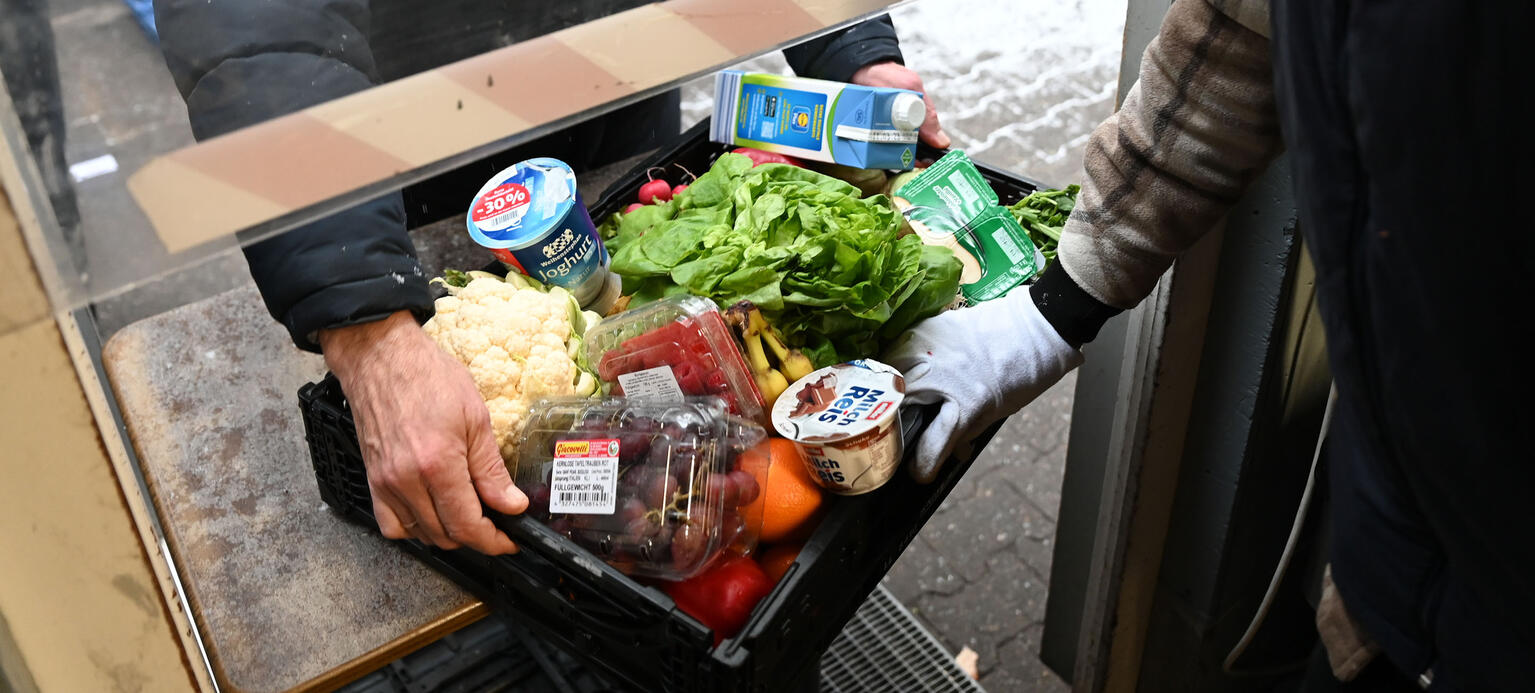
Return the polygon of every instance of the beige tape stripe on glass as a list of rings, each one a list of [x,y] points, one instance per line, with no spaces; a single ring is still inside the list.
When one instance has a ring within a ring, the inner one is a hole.
[[[476,93],[528,124],[517,128],[499,128],[495,139],[508,136],[533,125],[547,123],[593,104],[605,103],[633,94],[636,90],[574,49],[548,36],[498,51],[477,56],[443,67],[436,72]],[[516,51],[515,59],[523,69],[505,69],[507,62],[503,51]],[[421,138],[431,144],[438,144],[431,137]],[[466,207],[468,196],[474,195],[472,190],[466,192]]]
[[[292,213],[405,172],[676,79],[788,42],[824,27],[877,11],[894,3],[889,0],[674,0],[623,12],[320,105],[156,158],[129,178],[129,188],[169,251],[177,252]]]
[[[804,36],[820,30],[829,24],[813,16],[793,0],[674,0],[664,5],[735,55],[744,55],[762,50],[762,33],[777,36]],[[848,16],[844,11],[842,20]]]

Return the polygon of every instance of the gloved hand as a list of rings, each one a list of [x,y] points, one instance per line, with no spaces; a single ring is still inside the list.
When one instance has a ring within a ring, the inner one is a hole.
[[[915,325],[886,355],[883,361],[902,371],[906,379],[906,403],[920,405],[942,403],[941,409],[920,438],[909,473],[921,483],[930,483],[957,448],[962,450],[989,425],[1021,409],[1083,361],[1082,353],[1065,342],[1038,310],[1027,287],[1019,287],[1003,297],[967,308],[943,313]]]

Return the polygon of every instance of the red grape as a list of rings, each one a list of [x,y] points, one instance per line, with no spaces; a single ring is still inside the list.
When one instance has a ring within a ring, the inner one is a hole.
[[[677,528],[671,542],[671,553],[675,568],[682,571],[689,571],[702,563],[708,550],[708,535],[704,528],[691,519]]]
[[[640,516],[640,517],[629,520],[625,527],[625,532],[628,538],[636,542],[642,542],[648,537],[655,533],[660,528],[659,524],[651,521],[648,517]]]
[[[550,491],[549,486],[541,483],[537,483],[532,485],[526,495],[529,500],[528,511],[536,517],[548,517],[550,499]]]
[[[656,529],[654,535],[643,540],[639,545],[638,553],[641,559],[652,563],[659,564],[665,562],[670,556],[670,551],[673,534],[673,529],[663,526]]]
[[[646,460],[651,446],[651,435],[646,433],[621,432],[617,434],[620,445],[620,462],[627,465],[639,463]]]
[[[676,479],[668,474],[655,475],[648,480],[644,493],[644,502],[652,508],[663,508],[672,502],[679,487]]]
[[[648,510],[647,506],[641,499],[634,497],[628,497],[618,509],[618,516],[626,523],[636,519],[643,519]]]
[[[753,475],[743,470],[734,470],[727,475],[734,481],[738,491],[738,505],[748,505],[756,500],[760,492],[758,483]]]
[[[579,430],[597,432],[606,430],[609,424],[610,414],[603,410],[594,408],[586,411],[583,415],[579,426]]]
[[[729,508],[736,507],[739,503],[739,487],[735,480],[729,474],[714,474],[709,478],[708,485],[710,495],[720,499],[724,507]]]
[[[648,462],[653,466],[660,468],[665,469],[670,462],[673,449],[673,444],[671,440],[663,434],[653,438],[647,457]]]
[[[643,433],[652,434],[658,431],[659,425],[654,418],[643,415],[634,415],[630,412],[625,414],[620,421],[620,425],[624,430],[637,433]]]
[[[721,545],[730,546],[743,537],[747,531],[747,524],[742,516],[732,511],[724,515],[721,527]]]

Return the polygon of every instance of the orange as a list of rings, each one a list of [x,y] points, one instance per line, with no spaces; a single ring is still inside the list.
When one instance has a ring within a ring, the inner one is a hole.
[[[758,498],[742,511],[748,527],[760,522],[761,528],[759,538],[762,543],[775,543],[805,538],[813,530],[823,504],[823,490],[812,478],[802,453],[794,443],[786,439],[771,437],[755,448],[742,455],[739,462],[742,469],[752,474],[757,480],[760,491]]]
[[[803,547],[801,543],[775,545],[758,555],[758,560],[764,572],[775,584],[780,581],[793,563]]]

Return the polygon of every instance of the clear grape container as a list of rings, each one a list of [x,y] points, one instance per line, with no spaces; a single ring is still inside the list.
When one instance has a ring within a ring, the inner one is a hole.
[[[760,501],[767,466],[753,463],[748,452],[766,437],[761,425],[731,414],[720,397],[695,397],[673,402],[612,397],[601,399],[544,399],[531,408],[511,474],[530,499],[528,514],[628,575],[679,581],[698,574],[723,552],[751,553],[761,524]]]

